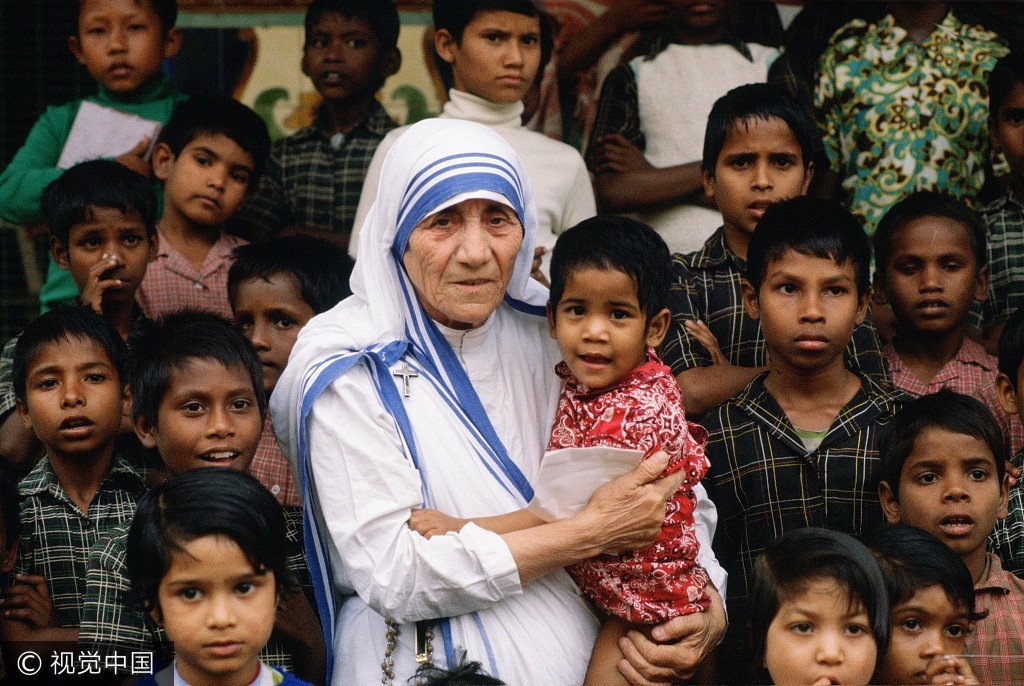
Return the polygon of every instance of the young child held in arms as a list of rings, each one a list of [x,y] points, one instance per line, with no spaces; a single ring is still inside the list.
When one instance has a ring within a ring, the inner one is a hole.
[[[871,548],[878,557],[886,578],[890,608],[890,641],[875,683],[898,686],[908,684],[979,684],[963,656],[966,640],[973,622],[985,618],[975,613],[973,581],[969,572],[957,554],[930,534],[915,527],[899,525],[883,529],[871,540]]]
[[[19,484],[21,535],[13,585],[5,591],[0,632],[6,641],[76,641],[81,617],[87,554],[96,540],[133,517],[136,500],[146,490],[141,478],[113,449],[127,404],[124,386],[125,344],[114,329],[101,317],[84,307],[62,307],[40,316],[25,329],[16,347],[13,368],[18,414],[36,433],[46,450],[46,456]]]
[[[878,494],[888,522],[903,523],[926,530],[952,549],[966,564],[974,583],[977,612],[987,615],[976,623],[966,642],[966,657],[978,679],[985,684],[1017,684],[1024,678],[1019,656],[1024,648],[1024,581],[1002,569],[998,556],[987,552],[987,541],[998,520],[1006,516],[1007,498],[1004,458],[1005,452],[998,425],[983,404],[968,396],[945,390],[909,402],[890,424],[879,445],[883,472]]]
[[[882,572],[876,559],[865,546],[849,535],[821,528],[807,528],[789,532],[775,541],[756,561],[751,598],[750,657],[757,666],[758,678],[747,683],[765,683],[765,670],[773,684],[792,686],[865,685],[876,682],[872,679],[889,640],[889,604]]]
[[[47,109],[31,130],[24,144],[0,176],[0,218],[22,226],[36,225],[44,221],[40,203],[44,189],[64,172],[58,165],[81,105],[88,103],[161,123],[167,123],[176,104],[185,100],[188,96],[175,90],[162,72],[163,60],[177,54],[181,44],[181,33],[176,27],[177,5],[175,0],[78,0],[76,33],[67,39],[71,52],[98,84],[98,92],[85,98]],[[59,303],[70,304],[79,292],[69,274],[59,267],[51,255],[47,276],[40,297],[44,311]],[[105,151],[127,168],[149,177],[151,172],[147,155],[151,141],[143,137],[131,151]]]
[[[699,545],[694,526],[695,488],[708,467],[704,454],[705,430],[687,421],[673,376],[655,354],[668,324],[669,314],[664,301],[670,277],[670,257],[663,239],[647,225],[622,217],[600,216],[585,221],[560,235],[552,256],[552,286],[548,309],[549,328],[565,359],[556,369],[563,383],[548,450],[600,446],[641,450],[646,458],[661,450],[671,457],[666,474],[682,473],[680,488],[668,502],[665,521],[653,546],[617,556],[602,556],[570,566],[569,572],[608,617],[595,645],[585,683],[599,685],[627,683],[616,667],[623,658],[618,642],[629,630],[641,630],[649,636],[652,626],[678,616],[708,609],[709,575],[698,559]],[[527,510],[476,522],[482,526],[504,532],[542,522]],[[415,511],[409,525],[424,535],[440,533],[432,511]],[[444,530],[461,527],[465,522],[456,520]]]
[[[65,172],[47,187],[42,200],[43,213],[50,231],[50,250],[54,263],[69,273],[77,289],[79,301],[100,315],[125,339],[141,315],[134,298],[149,265],[156,255],[156,195],[149,181],[121,164],[107,160],[96,160],[78,164]],[[26,467],[39,448],[39,440],[14,411],[16,398],[11,373],[11,363],[19,336],[15,336],[5,346],[0,358],[0,454],[9,464]]]
[[[259,243],[247,244],[234,249],[234,261],[229,271],[227,287],[236,325],[250,342],[261,361],[265,394],[269,398],[286,364],[299,332],[313,316],[326,311],[351,294],[349,279],[354,263],[340,248],[320,239],[304,236],[290,236]],[[277,442],[268,416],[249,472],[268,488],[282,505],[300,506],[301,498],[290,467]]]
[[[187,308],[208,310],[227,318],[231,316],[226,285],[232,250],[246,241],[222,232],[222,225],[236,213],[263,173],[270,145],[266,124],[252,110],[231,98],[207,96],[194,98],[178,106],[167,125],[160,132],[152,157],[154,176],[163,182],[164,206],[159,226],[159,247],[156,259],[149,269],[136,297],[146,316],[154,318]]]
[[[276,236],[281,230],[320,237],[346,250],[368,166],[381,139],[396,126],[375,97],[387,78],[398,71],[402,57],[397,48],[400,21],[392,0],[315,0],[306,10],[302,68],[323,100],[312,125],[273,143],[265,174],[236,219],[254,228],[260,237]]]
[[[676,376],[690,417],[701,417],[742,390],[754,377],[767,370],[767,349],[761,323],[746,310],[740,287],[748,268],[748,244],[761,217],[772,203],[804,195],[815,171],[812,160],[818,145],[815,124],[806,108],[780,88],[769,84],[752,84],[733,89],[715,103],[707,120],[701,175],[705,191],[721,210],[723,224],[696,252],[673,256],[673,280],[668,300],[673,318],[662,349],[664,360]],[[884,380],[886,376],[879,340],[870,320],[857,325],[845,354],[847,366]]]
[[[866,235],[851,214],[836,202],[800,197],[769,206],[750,240],[746,278],[742,285],[746,313],[759,322],[768,352],[768,371],[755,377],[738,395],[709,414],[702,422],[710,434],[706,452],[712,466],[704,484],[720,515],[714,552],[730,575],[728,603],[730,624],[725,640],[725,654],[746,654],[743,632],[755,558],[783,533],[810,526],[823,527],[859,536],[880,527],[884,520],[876,497],[878,478],[876,442],[879,429],[897,412],[901,396],[889,386],[881,386],[873,377],[847,368],[843,357],[855,327],[864,320],[869,298],[870,245]],[[722,661],[724,683],[750,683],[753,674],[733,671],[746,668],[740,660]]]
[[[999,371],[996,384],[999,399],[1003,410],[1024,419],[1024,306],[1012,314],[1001,328],[998,353]],[[1019,481],[1009,489],[1007,515],[1004,519],[998,521],[989,542],[990,550],[1000,557],[1004,570],[1019,576],[1024,576],[1024,486]],[[1019,470],[1024,464],[1024,447],[1010,457],[1011,466]]]
[[[238,330],[225,320],[210,313],[184,311],[141,326],[131,339],[129,370],[132,405],[131,414],[138,437],[147,448],[157,451],[169,477],[209,466],[247,472],[261,435],[267,404],[258,356]],[[86,650],[131,652],[141,650],[154,651],[159,659],[170,651],[165,638],[137,604],[132,602],[126,565],[128,526],[121,526],[96,543],[89,555],[79,646]],[[303,593],[288,593],[281,604],[280,617],[266,656],[274,663],[310,676],[323,670],[321,634],[307,629],[319,623]],[[303,584],[308,586],[308,574],[303,557],[300,508],[290,506],[286,509],[288,565]]]
[[[133,589],[157,624],[161,625],[176,648],[173,665],[139,681],[140,686],[154,686],[173,683],[189,686],[300,686],[308,683],[261,660],[258,655],[273,631],[278,604],[293,581],[286,563],[285,519],[276,500],[252,477],[231,469],[201,468],[158,485],[143,497],[129,533],[127,563]]]
[[[911,396],[917,397],[945,388],[974,397],[986,405],[1000,423],[1007,446],[1012,452],[1024,445],[1024,428],[1016,417],[1004,411],[998,401],[995,385],[998,368],[997,360],[986,353],[981,344],[966,336],[968,317],[972,303],[986,299],[988,286],[985,244],[986,228],[980,217],[959,200],[937,192],[921,191],[909,196],[892,207],[880,221],[874,237],[876,273],[876,302],[890,305],[895,318],[895,337],[884,349],[894,386]]]

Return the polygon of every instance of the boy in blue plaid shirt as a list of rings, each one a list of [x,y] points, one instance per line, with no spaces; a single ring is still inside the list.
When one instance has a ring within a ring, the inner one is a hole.
[[[843,358],[855,327],[863,322],[868,307],[870,247],[867,236],[850,213],[832,201],[800,197],[768,207],[752,236],[747,251],[747,273],[741,289],[747,313],[760,324],[768,351],[767,371],[756,376],[738,395],[709,414],[703,422],[710,435],[706,450],[711,466],[704,483],[719,512],[719,525],[714,544],[716,555],[730,575],[728,602],[730,625],[725,641],[726,654],[746,655],[744,629],[755,560],[773,540],[791,530],[813,526],[859,535],[882,526],[883,518],[878,499],[877,432],[897,411],[901,396],[889,386],[882,386],[869,375],[848,369]],[[740,659],[723,663],[722,683],[750,683],[754,673]]]
[[[35,431],[46,449],[46,457],[19,483],[21,537],[12,585],[4,591],[0,633],[6,641],[76,641],[84,587],[86,557],[96,540],[133,516],[136,500],[145,490],[141,477],[115,452],[114,445],[127,402],[123,383],[126,345],[109,323],[86,307],[57,308],[41,316],[27,327],[15,348],[13,375],[19,415]]]

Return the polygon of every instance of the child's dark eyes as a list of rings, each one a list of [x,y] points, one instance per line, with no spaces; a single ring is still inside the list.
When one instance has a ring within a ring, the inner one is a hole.
[[[40,381],[36,384],[36,387],[42,389],[50,389],[55,387],[58,385],[58,381],[53,378],[48,378]]]
[[[938,480],[938,476],[933,473],[924,473],[917,477],[917,482],[924,484],[930,484],[934,483]]]
[[[793,294],[797,292],[796,286],[792,284],[780,284],[777,288],[778,291],[785,294]]]
[[[255,405],[251,400],[245,399],[235,399],[231,404],[231,409],[236,410],[247,410]]]
[[[128,235],[123,238],[122,241],[127,247],[134,247],[140,244],[143,240],[141,236],[135,235]]]
[[[812,627],[810,623],[805,622],[802,622],[791,625],[790,630],[791,632],[799,634],[806,634],[812,632]]]
[[[200,413],[205,409],[202,403],[196,401],[192,401],[184,404],[180,407],[185,411],[191,413]]]
[[[968,476],[973,480],[980,481],[985,480],[988,476],[988,472],[982,469],[974,469],[969,472]]]
[[[907,618],[901,622],[901,626],[905,629],[909,631],[919,631],[922,627],[921,621],[916,618]]]
[[[235,592],[241,595],[249,595],[257,590],[257,584],[250,582],[242,582],[237,584],[235,588]]]
[[[1024,108],[1008,108],[1003,115],[1003,121],[1004,121],[1013,125],[1019,125],[1024,124]]]
[[[579,305],[567,306],[569,307],[564,308],[564,312],[570,315],[575,316],[582,316],[586,313],[585,308]]]
[[[613,310],[610,314],[610,318],[613,320],[624,320],[629,317],[629,313],[624,310]]]
[[[285,318],[280,318],[275,322],[278,327],[282,329],[288,329],[292,327],[295,323],[293,320]]]
[[[178,591],[177,595],[183,599],[188,601],[192,601],[197,599],[201,596],[201,592],[196,588],[189,587],[187,588],[183,588]]]
[[[853,636],[860,636],[869,633],[866,627],[860,624],[851,624],[846,627],[846,633]]]
[[[540,41],[539,36],[533,35],[522,36],[521,43],[531,46],[539,44]]]
[[[249,184],[250,175],[243,171],[233,171],[231,174],[231,178],[235,181],[242,184]]]
[[[194,158],[196,163],[200,166],[206,167],[211,165],[212,161],[210,158],[203,155],[196,155]]]
[[[840,296],[845,295],[848,291],[847,287],[839,286],[833,286],[828,288],[826,292],[830,295],[835,296]]]
[[[346,41],[346,47],[353,49],[362,49],[368,46],[370,42],[365,39],[361,38],[352,38]]]
[[[946,627],[945,631],[948,636],[955,638],[961,638],[966,636],[967,632],[967,628],[961,625],[957,624],[953,624]]]
[[[89,373],[85,378],[85,380],[91,383],[101,383],[107,380],[107,375],[100,373]]]

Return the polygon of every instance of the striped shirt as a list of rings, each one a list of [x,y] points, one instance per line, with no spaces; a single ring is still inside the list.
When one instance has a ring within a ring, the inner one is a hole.
[[[120,525],[131,521],[137,500],[145,490],[141,477],[120,457],[115,455],[111,469],[90,502],[87,512],[83,512],[71,499],[59,482],[48,459],[43,459],[19,484],[21,538],[14,572],[41,575],[45,578],[59,626],[69,628],[79,627],[85,586],[87,555],[96,541]]]
[[[1024,481],[1020,481],[1009,490],[1007,516],[997,521],[993,532],[989,539],[989,550],[998,555],[1004,569],[1018,576],[1024,576]],[[1024,449],[1013,455],[1011,462],[1018,468],[1024,467]]]
[[[840,411],[816,450],[808,451],[783,410],[763,384],[768,373],[762,373],[733,399],[715,409],[701,422],[710,431],[706,454],[712,466],[702,482],[718,510],[719,523],[713,546],[718,559],[729,574],[727,654],[747,654],[744,633],[747,601],[753,580],[754,562],[770,543],[788,531],[809,527],[823,527],[859,536],[882,527],[884,520],[877,492],[879,479],[878,434],[900,407],[904,396],[891,387],[879,385],[871,376],[860,374],[862,388]],[[753,678],[749,672],[735,675],[741,682]],[[740,660],[730,668],[743,669]]]
[[[966,640],[965,653],[975,675],[981,684],[1016,685],[1024,683],[1024,661],[1021,657],[1024,646],[1024,581],[1003,569],[997,556],[989,553],[986,568],[981,578],[975,585],[975,599],[976,610],[988,613],[986,617],[976,622]]]
[[[227,234],[222,234],[208,252],[202,266],[199,270],[181,254],[159,230],[159,248],[157,257],[148,267],[146,274],[136,294],[136,299],[147,317],[154,319],[185,309],[198,309],[212,312],[230,320],[232,316],[227,290],[228,271],[233,261],[232,251],[235,247],[248,243],[244,239]]]

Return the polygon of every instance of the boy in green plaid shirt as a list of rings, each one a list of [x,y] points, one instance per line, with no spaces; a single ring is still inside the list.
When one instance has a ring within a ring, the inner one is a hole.
[[[767,207],[752,236],[747,251],[747,273],[741,289],[747,314],[759,322],[767,348],[767,371],[756,376],[739,394],[710,413],[702,422],[710,433],[706,451],[711,467],[703,483],[718,509],[719,524],[714,543],[715,555],[730,574],[727,603],[730,622],[723,649],[725,655],[748,655],[744,632],[755,561],[771,542],[788,531],[813,526],[860,535],[882,526],[883,519],[877,493],[878,477],[876,441],[879,428],[890,420],[899,407],[900,395],[890,386],[882,386],[869,375],[848,369],[843,358],[855,327],[864,321],[868,304],[870,249],[868,238],[852,215],[836,202],[800,197]],[[722,662],[722,683],[752,683],[754,666],[739,659]]]
[[[13,369],[18,414],[32,427],[46,449],[46,457],[19,483],[21,537],[12,585],[4,591],[0,633],[6,641],[73,641],[77,638],[84,587],[86,556],[97,539],[132,517],[137,499],[145,489],[141,477],[113,450],[127,400],[122,382],[126,353],[125,342],[108,322],[86,307],[51,310],[28,326],[16,345]]]

